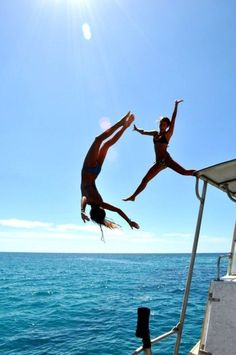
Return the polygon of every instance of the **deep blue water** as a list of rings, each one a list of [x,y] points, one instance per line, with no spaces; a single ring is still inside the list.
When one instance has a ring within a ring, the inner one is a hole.
[[[141,343],[139,339],[135,337],[137,318],[137,307],[144,306],[151,309],[150,328],[152,338],[156,337],[169,330],[176,325],[179,319],[185,285],[190,258],[190,254],[163,254],[125,255],[115,254],[41,254],[19,253],[0,253],[0,354],[23,354],[27,355],[46,354],[102,354],[121,355],[131,354]],[[196,261],[180,353],[186,355],[199,338],[208,289],[209,282],[216,277],[216,268],[217,254],[198,254]],[[153,347],[153,354],[166,355],[172,355],[175,335]]]

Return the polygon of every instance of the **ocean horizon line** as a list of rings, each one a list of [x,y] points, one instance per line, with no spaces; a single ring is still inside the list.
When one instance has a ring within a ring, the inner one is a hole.
[[[9,253],[16,254],[49,254],[66,255],[64,254],[73,255],[190,255],[193,253],[189,252],[142,252],[112,252],[55,252],[49,251],[51,252],[43,251],[0,251],[0,254],[5,254]],[[197,255],[218,255],[225,254],[228,252],[197,252]]]

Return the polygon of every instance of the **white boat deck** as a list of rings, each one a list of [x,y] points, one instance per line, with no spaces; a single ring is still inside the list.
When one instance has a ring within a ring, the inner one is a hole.
[[[230,198],[235,199],[236,199],[236,159],[205,168],[201,170],[197,171],[197,176],[202,180],[207,182],[225,192],[229,195]]]

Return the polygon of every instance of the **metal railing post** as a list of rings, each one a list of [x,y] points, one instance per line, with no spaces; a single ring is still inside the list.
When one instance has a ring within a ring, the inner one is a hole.
[[[195,260],[197,250],[198,242],[200,231],[203,212],[204,206],[207,187],[207,181],[204,181],[203,187],[202,189],[202,193],[201,197],[198,190],[198,179],[197,177],[196,186],[196,194],[200,201],[200,203],[197,222],[196,226],[194,239],[192,249],[192,253],[191,258],[188,275],[186,283],[185,291],[183,300],[181,313],[180,317],[178,330],[175,347],[174,354],[174,355],[178,355],[180,345],[181,341],[183,327],[186,313],[187,306],[189,295],[190,290],[193,271]]]

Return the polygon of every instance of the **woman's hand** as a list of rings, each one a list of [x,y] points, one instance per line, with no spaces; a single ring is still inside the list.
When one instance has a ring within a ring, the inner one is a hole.
[[[178,99],[180,100],[176,100],[175,103],[177,105],[185,100],[181,99]]]
[[[130,220],[129,223],[130,227],[133,229],[134,228],[139,229],[140,228],[138,224],[135,222]]]
[[[81,217],[84,223],[86,223],[86,221],[90,221],[90,219],[84,211],[81,211]]]

